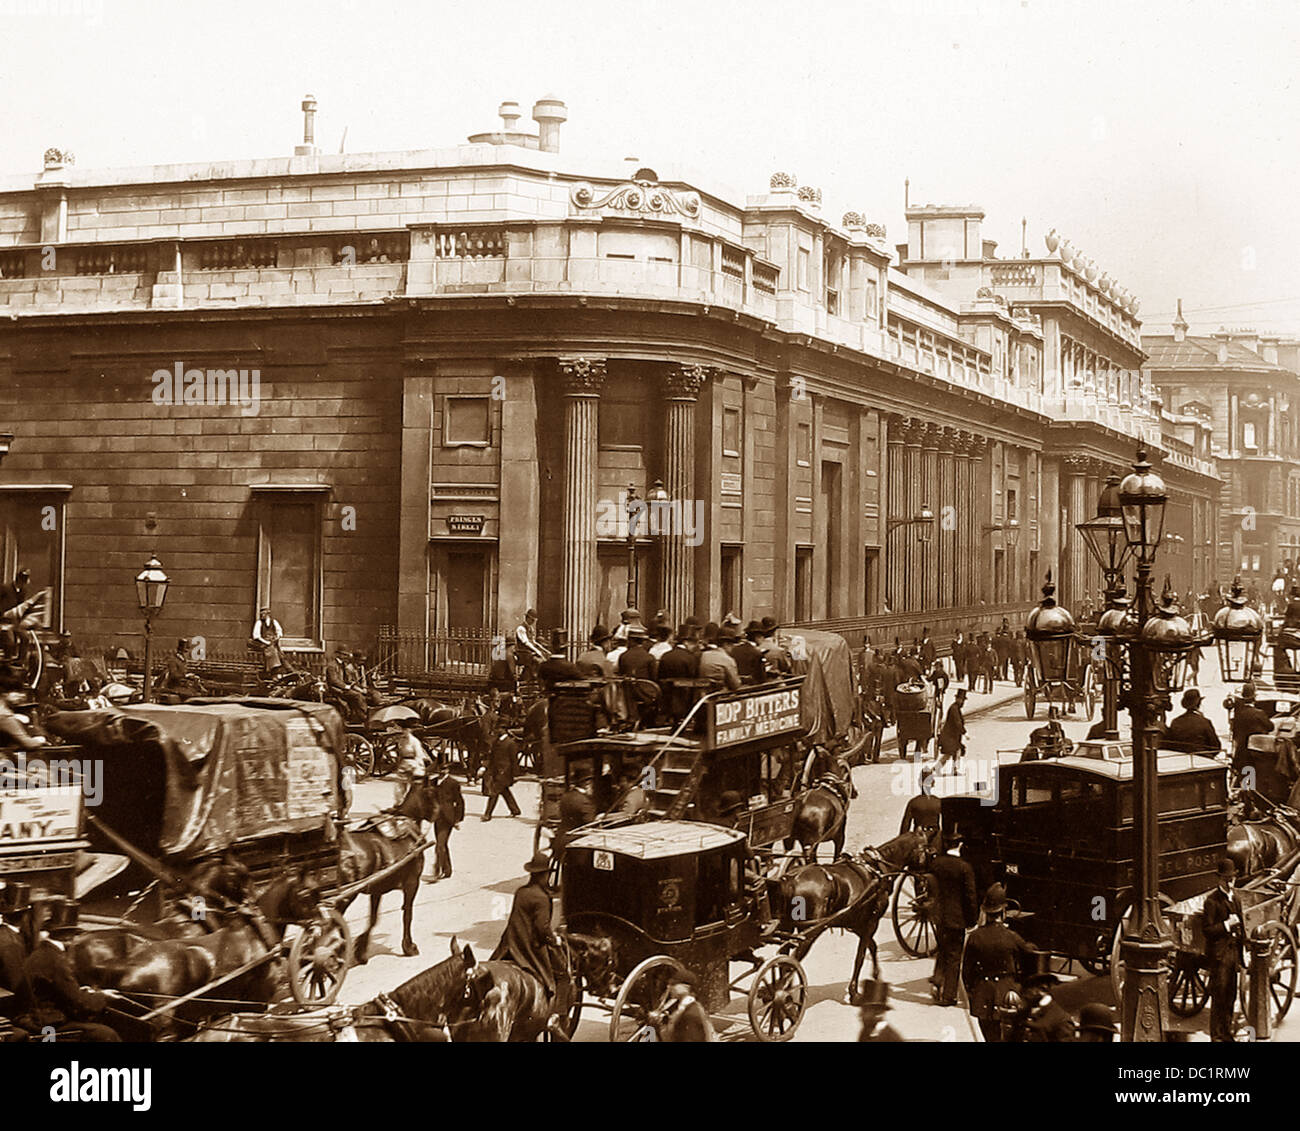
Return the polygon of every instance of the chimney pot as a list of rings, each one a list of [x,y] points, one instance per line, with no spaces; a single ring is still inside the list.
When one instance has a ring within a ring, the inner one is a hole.
[[[539,149],[548,152],[559,152],[559,137],[560,125],[567,120],[567,109],[563,101],[549,95],[536,102],[533,108],[532,117],[539,127]]]
[[[304,117],[304,123],[303,144],[295,147],[295,156],[305,156],[317,154],[318,150],[314,143],[314,119],[317,106],[317,102],[313,95],[307,93],[301,103],[301,107]]]
[[[516,101],[510,100],[501,102],[498,113],[502,120],[504,129],[506,133],[516,132],[516,124],[521,116],[521,111],[519,105]]]

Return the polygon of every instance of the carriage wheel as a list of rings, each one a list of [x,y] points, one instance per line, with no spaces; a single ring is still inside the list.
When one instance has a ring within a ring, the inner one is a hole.
[[[1209,997],[1209,987],[1208,974],[1196,955],[1183,954],[1176,957],[1173,969],[1168,980],[1168,993],[1170,1009],[1175,1015],[1185,1018],[1194,1017],[1203,1010]]]
[[[44,668],[44,652],[39,638],[34,630],[29,629],[19,632],[19,664],[22,678],[26,687],[33,691],[39,686]]]
[[[1124,968],[1121,955],[1122,942],[1127,922],[1134,909],[1130,907],[1125,909],[1114,928],[1109,956],[1109,974],[1116,1003],[1123,1002]],[[1177,950],[1172,949],[1167,952],[1170,966],[1170,980],[1179,960]],[[1174,904],[1174,900],[1163,892],[1159,892],[1159,900],[1163,916],[1163,912]],[[1171,933],[1166,925],[1163,933],[1168,937]]]
[[[806,975],[799,961],[789,954],[779,953],[762,965],[755,974],[747,998],[748,1012],[753,1030],[759,1041],[765,1043],[787,1042],[793,1037],[807,1008],[808,996]]]
[[[1091,666],[1090,665],[1084,680],[1082,692],[1082,700],[1086,713],[1086,717],[1090,720],[1095,710],[1097,698],[1097,694]]]
[[[298,1004],[306,1006],[320,1006],[332,1004],[336,1000],[353,957],[353,939],[347,924],[340,913],[332,908],[321,908],[317,917],[301,931],[289,950],[288,975],[293,997]]]
[[[345,736],[344,747],[345,756],[350,757],[356,771],[356,778],[358,782],[365,780],[375,771],[375,753],[373,745],[363,736],[353,733],[349,733]]]
[[[1280,923],[1274,923],[1265,928],[1271,945],[1267,960],[1269,964],[1269,992],[1272,1015],[1271,1026],[1275,1030],[1288,1012],[1296,990],[1297,980],[1297,945],[1295,936],[1290,928]],[[1249,997],[1250,977],[1248,971],[1239,975],[1239,1002],[1242,1013],[1249,1019]]]
[[[663,955],[658,955],[645,960],[635,967],[620,986],[612,1011],[609,1031],[610,1041],[615,1043],[658,1041],[658,1028],[669,1001],[669,991],[674,979],[685,973],[685,968],[674,959]]]
[[[930,957],[937,951],[937,936],[929,913],[928,898],[929,894],[924,878],[916,873],[904,872],[898,877],[891,898],[891,914],[895,935],[902,949],[912,957]]]
[[[1024,688],[1023,697],[1026,716],[1031,722],[1034,718],[1036,709],[1036,690],[1032,682],[1027,679]]]

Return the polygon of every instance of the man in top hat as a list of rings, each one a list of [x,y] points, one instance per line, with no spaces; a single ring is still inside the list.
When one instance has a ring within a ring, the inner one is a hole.
[[[729,627],[722,628],[711,621],[704,629],[704,648],[699,660],[699,678],[708,680],[718,689],[738,690],[741,686],[739,673],[735,662],[723,645],[733,643],[737,637],[733,628]]]
[[[937,949],[934,970],[930,980],[935,998],[940,1005],[951,1006],[956,1004],[959,972],[966,931],[977,923],[978,909],[975,874],[971,864],[960,856],[961,836],[954,830],[943,837],[945,851],[933,860],[927,880],[933,901]]]
[[[761,632],[760,639],[756,642],[763,655],[765,666],[768,672],[774,674],[789,674],[792,670],[792,659],[787,649],[780,645],[776,635],[780,625],[773,616],[765,616],[759,621]]]
[[[1200,709],[1203,697],[1199,690],[1192,688],[1184,692],[1181,702],[1185,712],[1170,721],[1160,746],[1166,749],[1204,754],[1211,756],[1217,755],[1221,748],[1221,742],[1213,726]]]
[[[1256,705],[1256,687],[1251,681],[1243,685],[1240,698],[1232,701],[1231,731],[1233,742],[1232,770],[1234,777],[1239,777],[1247,764],[1249,756],[1249,740],[1254,734],[1271,734],[1274,727],[1269,716]]]
[[[186,638],[180,638],[177,643],[175,652],[167,659],[163,676],[158,686],[159,691],[184,696],[202,695],[204,690],[200,682],[188,674],[188,657],[190,649],[190,641]]]
[[[942,771],[947,762],[952,761],[954,774],[959,770],[961,756],[964,751],[964,739],[966,731],[964,719],[964,708],[967,692],[965,688],[959,688],[955,694],[953,703],[949,708],[938,738],[939,760],[936,766],[936,772]]]
[[[883,981],[868,979],[861,983],[862,988],[858,1000],[861,1023],[859,1042],[901,1043],[905,1041],[901,1034],[886,1022],[885,1015],[892,1007],[888,1001],[889,985]]]
[[[1018,989],[1022,977],[1035,969],[1037,952],[1020,936],[1005,925],[1006,895],[1003,884],[995,883],[989,888],[982,905],[985,922],[968,936],[962,966],[962,979],[967,991],[970,1010],[987,1042],[1002,1042],[1002,1020],[998,1011],[1010,992]]]
[[[1208,970],[1211,1007],[1210,1040],[1217,1042],[1234,1042],[1233,1020],[1237,994],[1238,969],[1244,967],[1242,906],[1235,890],[1236,864],[1226,856],[1218,865],[1218,886],[1206,896],[1203,907],[1204,955]]]
[[[583,675],[575,663],[567,659],[567,633],[562,629],[554,629],[551,634],[551,649],[549,657],[536,670],[542,685],[544,693],[549,695],[557,682],[583,679]]]
[[[1117,1032],[1114,1010],[1100,1003],[1091,1002],[1084,1005],[1080,1011],[1076,1040],[1081,1043],[1113,1043]]]
[[[612,637],[608,629],[602,624],[597,624],[592,630],[589,639],[589,647],[577,656],[575,664],[584,677],[605,678],[613,678],[615,670],[607,655],[607,649]]]
[[[761,637],[761,623],[752,619],[745,628],[745,637],[737,641],[730,649],[730,653],[737,666],[738,673],[743,685],[754,685],[764,681],[766,672],[763,654],[756,644]]]
[[[504,800],[512,817],[521,817],[521,810],[511,790],[514,783],[518,767],[519,743],[515,733],[508,731],[494,741],[489,750],[482,787],[487,799],[485,810],[481,818],[482,823],[490,821],[499,798]]]
[[[685,716],[694,700],[693,692],[680,687],[676,681],[697,679],[699,675],[700,647],[694,633],[694,627],[684,621],[678,628],[675,646],[658,659],[657,673],[662,695],[661,701],[670,715],[678,720]]]
[[[658,661],[650,654],[648,631],[640,624],[629,625],[627,645],[619,659],[617,668],[619,676],[638,682],[623,685],[626,689],[629,711],[635,715],[639,726],[653,726],[661,693],[657,686],[650,686],[657,679]]]
[[[550,862],[544,853],[538,852],[523,867],[529,878],[515,893],[506,927],[497,946],[490,956],[490,961],[508,961],[532,973],[544,986],[556,1012],[565,1015],[568,1009],[566,977],[564,963],[559,957],[559,945],[551,926],[553,894],[547,881]]]

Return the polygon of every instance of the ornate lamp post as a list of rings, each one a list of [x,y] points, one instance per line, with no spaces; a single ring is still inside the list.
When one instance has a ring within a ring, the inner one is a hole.
[[[170,582],[155,554],[135,579],[139,607],[145,618],[145,637],[143,701],[151,702],[152,678],[152,620],[162,609]]]
[[[1125,538],[1136,561],[1136,610],[1139,629],[1129,648],[1130,686],[1126,703],[1132,720],[1134,815],[1134,831],[1138,842],[1135,898],[1120,948],[1125,972],[1122,1007],[1122,1038],[1127,1041],[1162,1042],[1167,1020],[1166,958],[1170,945],[1159,908],[1158,744],[1164,712],[1169,708],[1169,693],[1178,689],[1193,635],[1189,625],[1178,614],[1169,589],[1154,616],[1151,609],[1152,569],[1162,539],[1167,493],[1163,480],[1153,470],[1141,449],[1133,471],[1119,484],[1118,493]]]
[[[1055,587],[1049,570],[1044,584],[1040,603],[1030,614],[1025,626],[1025,633],[1029,646],[1030,659],[1038,684],[1045,687],[1065,681],[1068,676],[1072,652],[1078,645],[1074,618],[1068,610],[1057,604],[1054,596]]]
[[[1106,611],[1099,620],[1097,630],[1098,637],[1112,637],[1119,622],[1114,617],[1107,621],[1106,613],[1120,608],[1122,618],[1125,606],[1118,603],[1124,594],[1124,570],[1133,550],[1126,537],[1119,495],[1120,480],[1118,476],[1109,476],[1099,498],[1097,514],[1093,519],[1076,524],[1076,528],[1106,580]],[[1105,663],[1106,676],[1103,689],[1103,722],[1107,739],[1118,739],[1118,687],[1112,663]],[[1120,654],[1122,670],[1122,648]]]
[[[659,532],[659,523],[650,521],[651,512],[657,512],[662,517],[662,508],[670,499],[661,480],[655,479],[645,500],[639,498],[634,484],[629,484],[626,498],[628,573],[626,597],[628,608],[637,608],[637,540],[640,532],[651,534]]]

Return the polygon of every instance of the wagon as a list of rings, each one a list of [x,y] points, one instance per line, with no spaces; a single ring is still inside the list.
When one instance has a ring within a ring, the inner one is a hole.
[[[187,896],[182,875],[203,862],[228,857],[246,866],[260,887],[292,864],[314,873],[325,894],[337,889],[340,840],[338,828],[341,721],[333,706],[276,699],[229,699],[174,705],[138,705],[125,710],[65,712],[52,715],[45,724],[83,764],[100,767],[101,795],[87,824],[87,847],[101,865],[97,891],[81,884],[82,911],[97,910],[100,925],[144,926],[156,922]],[[304,924],[289,949],[287,970],[294,999],[305,1006],[327,1004],[336,998],[351,961],[351,936],[342,916],[324,903],[316,920]],[[125,907],[130,889],[144,889]]]
[[[610,1041],[653,1040],[670,999],[672,983],[690,977],[694,995],[711,1015],[722,1011],[737,992],[744,995],[753,1032],[761,1042],[780,1042],[792,1039],[808,1005],[808,981],[801,964],[792,954],[798,939],[778,933],[764,876],[742,832],[701,822],[660,821],[581,833],[568,843],[560,867],[560,903],[563,929],[576,958],[579,1009],[597,1007],[608,1011]],[[739,977],[732,978],[732,963],[745,965]],[[756,953],[764,947],[770,952],[764,960]]]
[[[1076,704],[1082,706],[1085,718],[1091,718],[1102,697],[1097,665],[1090,662],[1086,649],[1070,648],[1065,680],[1040,681],[1033,664],[1027,664],[1024,669],[1023,701],[1027,719],[1034,720],[1039,701],[1059,708],[1062,714],[1074,712]]]
[[[905,758],[909,744],[915,743],[921,754],[928,753],[931,743],[938,731],[938,703],[932,687],[922,680],[918,683],[904,683],[897,686],[895,694],[898,751],[900,758]]]

